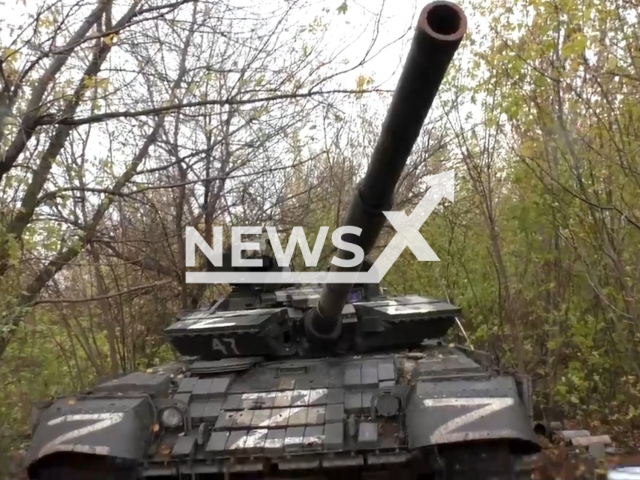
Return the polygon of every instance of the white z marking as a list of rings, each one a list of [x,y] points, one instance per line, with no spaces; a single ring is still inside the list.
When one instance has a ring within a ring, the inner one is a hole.
[[[435,309],[434,307],[427,305],[418,306],[412,305],[394,305],[386,307],[382,307],[381,310],[386,312],[387,314],[392,315],[411,314],[428,313],[434,311]]]
[[[480,398],[449,398],[425,399],[423,404],[427,407],[450,406],[462,407],[466,406],[487,405],[482,408],[477,409],[448,421],[441,426],[432,434],[431,439],[434,443],[447,441],[453,431],[476,420],[506,408],[515,404],[515,399],[508,397],[482,397]]]
[[[230,322],[228,318],[219,317],[215,318],[211,318],[204,320],[199,321],[196,323],[190,324],[186,329],[198,329],[214,327],[222,327],[233,326],[237,323],[231,321]]]
[[[92,421],[97,422],[61,435],[48,443],[40,450],[39,457],[61,450],[67,451],[74,449],[74,445],[62,445],[64,443],[90,433],[96,432],[120,422],[124,418],[124,413],[102,413],[98,414],[82,414],[68,415],[48,421],[48,425],[57,425],[62,423],[78,421]],[[108,447],[96,447],[97,451],[109,451]]]
[[[308,397],[304,395],[303,399],[295,403],[291,407],[282,418],[285,424],[291,416],[306,408],[309,403],[313,403],[319,398],[327,394],[327,389],[317,389],[309,391],[303,390],[297,392],[303,394],[307,391]],[[231,448],[235,448],[238,443],[242,441],[256,444],[260,438],[267,435],[268,431],[266,429],[270,424],[271,418],[260,423],[257,430],[253,430],[236,442]],[[296,438],[299,443],[303,443],[301,438]],[[287,439],[285,439],[285,444],[287,444]]]

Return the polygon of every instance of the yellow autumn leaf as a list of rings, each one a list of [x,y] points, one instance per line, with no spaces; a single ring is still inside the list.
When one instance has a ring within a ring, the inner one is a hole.
[[[96,83],[96,78],[92,76],[88,76],[83,78],[83,86],[86,88],[92,88]]]
[[[586,47],[587,43],[587,39],[583,33],[577,33],[571,37],[570,41],[565,44],[562,48],[561,52],[563,57],[569,57],[569,56],[582,54]]]
[[[19,51],[11,48],[4,48],[2,52],[2,57],[3,61],[8,62],[6,61],[14,62],[17,60],[18,52]]]
[[[357,90],[363,90],[366,86],[370,86],[373,82],[372,78],[365,76],[361,75],[357,78],[356,82],[356,86]]]

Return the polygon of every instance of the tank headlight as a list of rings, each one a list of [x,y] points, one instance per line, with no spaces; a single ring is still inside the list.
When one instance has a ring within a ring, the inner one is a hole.
[[[183,415],[180,409],[173,407],[168,407],[162,411],[161,418],[162,425],[166,428],[175,428],[180,426],[183,422]]]

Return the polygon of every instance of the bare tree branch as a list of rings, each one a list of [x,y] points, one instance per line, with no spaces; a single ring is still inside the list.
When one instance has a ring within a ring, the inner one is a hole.
[[[133,287],[129,289],[113,293],[91,297],[74,299],[70,298],[46,299],[40,299],[35,301],[32,305],[55,304],[66,303],[75,304],[79,304],[91,302],[101,301],[141,291],[152,289],[172,283],[172,280],[164,280],[149,284]]]
[[[295,99],[308,98],[319,96],[338,94],[347,95],[357,95],[386,92],[383,90],[361,90],[338,89],[326,91],[311,91],[300,93],[279,94],[256,98],[248,98],[244,99],[232,98],[221,100],[215,99],[181,103],[146,109],[138,111],[128,111],[108,112],[82,118],[48,117],[43,117],[38,120],[38,125],[71,125],[76,126],[99,122],[119,118],[135,118],[143,116],[149,116],[184,109],[206,106],[222,106],[245,105]]]

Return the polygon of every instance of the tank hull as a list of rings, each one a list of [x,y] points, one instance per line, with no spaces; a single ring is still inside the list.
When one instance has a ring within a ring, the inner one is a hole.
[[[493,453],[496,442],[527,455],[539,451],[532,425],[530,398],[523,376],[498,374],[469,355],[467,350],[427,342],[421,349],[364,355],[263,362],[260,358],[201,361],[161,367],[152,372],[137,373],[97,386],[93,394],[58,400],[42,410],[28,456],[32,478],[45,478],[47,468],[55,468],[57,456],[67,454],[108,457],[115,467],[125,465],[136,475],[188,479],[190,474],[264,475],[297,473],[303,475],[334,474],[354,468],[360,472],[399,469],[415,475],[442,468],[431,460],[432,452],[463,451],[469,446],[490,445]],[[168,405],[184,406],[185,421],[176,428],[163,427],[158,417]]]

